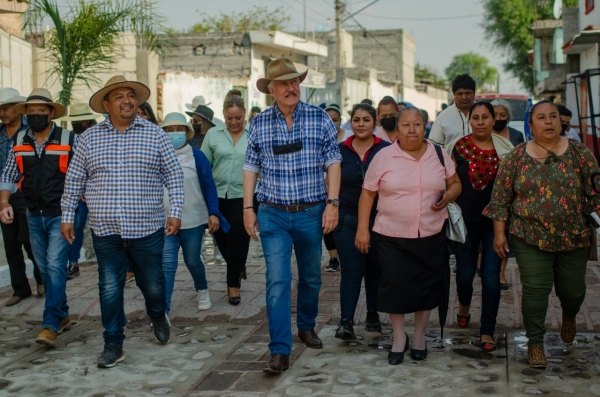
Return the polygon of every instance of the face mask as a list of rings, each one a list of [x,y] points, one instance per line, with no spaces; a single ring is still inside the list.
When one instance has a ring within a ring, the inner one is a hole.
[[[564,134],[565,134],[568,129],[569,131],[569,124],[561,124],[561,133]]]
[[[380,119],[380,123],[382,128],[386,131],[394,131],[396,128],[397,122],[397,118],[398,117],[394,116],[393,117],[389,117]]]
[[[497,132],[499,132],[505,129],[508,124],[508,120],[496,120],[494,125],[493,126],[493,130]]]
[[[337,130],[339,130],[341,127],[341,122],[337,122],[333,123]]]
[[[39,132],[43,131],[47,128],[50,123],[49,115],[42,115],[35,114],[31,115],[27,115],[27,121],[29,126],[32,130],[34,132]]]
[[[84,132],[87,129],[85,128],[82,122],[72,122],[72,126],[73,130],[76,134],[80,134]]]
[[[197,134],[201,134],[202,132],[202,125],[200,124],[192,124],[193,129],[196,135]]]
[[[176,150],[182,147],[186,144],[186,134],[185,132],[181,132],[177,132],[167,133],[167,136]]]

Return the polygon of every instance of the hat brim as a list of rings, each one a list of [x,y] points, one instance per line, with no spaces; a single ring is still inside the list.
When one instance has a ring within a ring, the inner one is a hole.
[[[76,121],[97,120],[104,117],[100,114],[82,114],[84,115],[70,116],[66,116],[61,119],[64,121]]]
[[[212,121],[208,119],[208,118],[201,114],[193,112],[184,112],[187,114],[191,117],[193,117],[194,114],[209,122],[213,127],[217,125]]]
[[[298,77],[301,84],[304,81],[308,73],[308,68],[305,72],[299,73],[292,73],[280,76],[272,79],[266,78],[261,78],[257,80],[256,84],[257,88],[260,92],[265,94],[269,94],[268,86],[271,81],[281,81],[290,80]]]
[[[27,101],[27,97],[19,96],[15,96],[3,102],[0,102],[0,106],[10,104],[16,104],[23,103]]]
[[[161,124],[161,128],[163,128],[171,126],[184,126],[188,128],[188,131],[193,131],[193,128],[190,123],[185,123],[180,121],[174,120],[166,122],[165,122]]]
[[[150,89],[145,85],[139,82],[131,81],[126,81],[113,84],[105,87],[96,92],[90,99],[89,104],[90,108],[95,112],[100,113],[106,113],[103,104],[104,98],[112,91],[121,88],[131,88],[136,94],[138,104],[146,102],[150,96]]]
[[[66,109],[62,104],[54,102],[47,102],[40,100],[35,99],[24,103],[19,103],[15,105],[15,110],[19,113],[23,115],[27,115],[27,105],[43,105],[52,106],[55,112],[54,116],[52,120],[60,118],[65,115]]]

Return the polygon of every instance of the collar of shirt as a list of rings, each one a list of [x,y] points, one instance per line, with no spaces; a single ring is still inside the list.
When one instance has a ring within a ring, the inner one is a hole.
[[[303,105],[304,107],[303,102],[299,101],[292,113],[292,117],[295,124],[296,120],[298,120],[300,112],[302,111]],[[274,113],[273,111],[274,116],[285,120],[285,116],[281,111],[277,105],[274,105],[273,107],[274,109]]]
[[[417,160],[409,154],[402,150],[400,146],[396,140],[391,146],[393,147],[392,152],[392,157],[402,157],[412,161],[419,161],[423,160],[432,155],[435,150],[432,143],[426,140],[423,140],[427,147],[425,152],[420,160]]]
[[[46,145],[53,132],[56,125],[54,122],[51,122],[51,127],[50,131],[43,144],[40,144],[36,138],[31,128],[28,127],[27,131],[27,135],[32,138],[35,146],[36,154],[41,157],[41,153]]]
[[[136,115],[136,116],[132,123],[127,127],[123,133],[126,133],[135,127],[143,126],[145,120],[143,119],[138,115]],[[111,121],[110,116],[100,123],[99,124],[100,127],[107,129],[112,129],[115,131],[120,133],[113,125]]]

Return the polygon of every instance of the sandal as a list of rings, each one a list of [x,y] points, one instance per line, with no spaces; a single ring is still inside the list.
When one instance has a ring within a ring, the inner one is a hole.
[[[462,328],[466,328],[468,325],[470,321],[470,315],[466,316],[462,316],[457,314],[457,321],[458,325]]]
[[[495,341],[489,342],[484,342],[482,340],[480,346],[483,351],[488,352],[488,353],[496,350],[497,346],[496,342]]]

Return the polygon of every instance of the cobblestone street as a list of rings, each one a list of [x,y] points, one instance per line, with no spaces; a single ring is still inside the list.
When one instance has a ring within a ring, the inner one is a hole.
[[[395,367],[388,365],[386,355],[391,345],[388,318],[383,316],[385,325],[381,334],[364,331],[363,321],[366,313],[362,297],[355,319],[358,341],[343,342],[333,337],[339,318],[339,273],[324,272],[317,331],[325,344],[322,350],[306,349],[295,336],[290,370],[278,377],[263,375],[262,368],[269,358],[264,289],[264,262],[259,243],[252,242],[248,265],[248,280],[241,285],[242,302],[237,308],[226,303],[225,266],[207,261],[207,273],[213,308],[200,314],[196,309],[196,295],[187,269],[181,264],[177,276],[171,314],[171,342],[165,346],[159,346],[152,337],[141,294],[135,283],[127,284],[125,291],[128,324],[125,345],[126,359],[113,369],[103,370],[96,368],[95,361],[103,346],[97,286],[97,265],[92,260],[83,264],[80,277],[68,282],[67,292],[74,328],[60,335],[54,350],[35,344],[43,309],[43,299],[31,297],[12,307],[3,307],[11,292],[10,286],[0,291],[0,396],[148,396],[157,395],[190,396],[412,396],[426,397],[487,395],[494,396],[548,395],[553,396],[600,396],[600,339],[596,334],[600,329],[600,270],[596,262],[589,262],[587,298],[578,319],[579,334],[573,346],[568,348],[561,342],[558,334],[561,312],[556,296],[552,296],[547,322],[546,352],[550,366],[545,370],[530,370],[526,358],[526,339],[521,327],[518,271],[512,259],[506,272],[511,289],[503,292],[496,337],[499,349],[492,354],[482,352],[477,345],[480,296],[480,284],[477,278],[472,314],[473,320],[467,329],[459,329],[455,322],[456,296],[453,288],[444,342],[440,340],[435,310],[428,332],[429,357],[424,362],[413,362],[407,354],[404,364]],[[210,238],[205,240],[205,260],[213,257]]]

